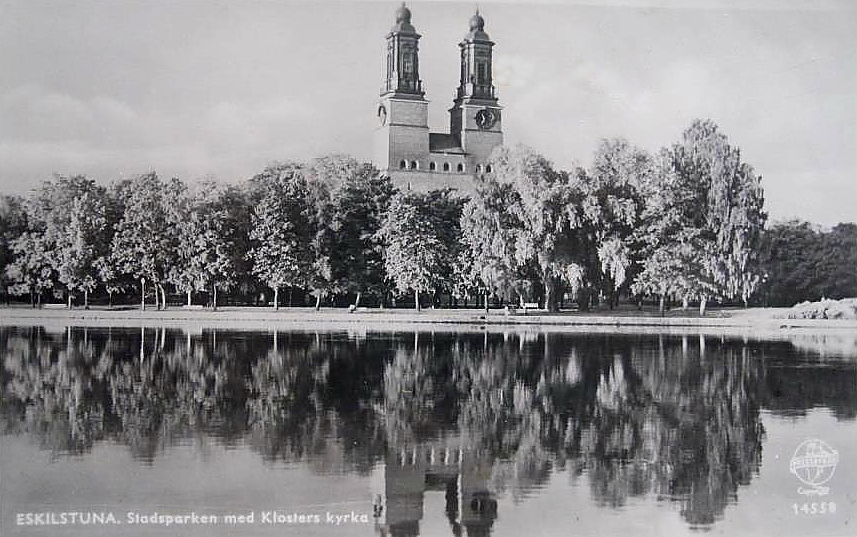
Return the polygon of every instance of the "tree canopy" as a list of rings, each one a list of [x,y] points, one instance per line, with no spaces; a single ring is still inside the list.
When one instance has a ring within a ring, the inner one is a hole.
[[[185,295],[188,306],[201,294],[215,308],[221,291],[231,300],[258,303],[272,293],[275,309],[285,288],[301,304],[314,295],[316,309],[325,300],[359,306],[364,295],[381,304],[402,295],[413,296],[417,307],[429,295],[433,303],[478,297],[508,305],[536,302],[551,311],[572,300],[583,310],[600,303],[615,307],[622,298],[640,303],[646,298],[698,303],[703,314],[709,301],[790,305],[801,300],[857,296],[855,224],[840,224],[827,231],[803,222],[775,223],[767,229],[761,178],[713,121],[696,119],[677,142],[651,155],[622,138],[600,140],[589,165],[559,171],[547,157],[524,145],[498,146],[490,158],[492,172],[477,173],[470,188],[401,192],[371,165],[337,153],[309,161],[272,164],[247,181],[231,185],[210,181],[190,185],[177,178],[162,180],[154,171],[102,187],[84,176],[56,176],[26,197],[4,196],[0,201],[0,257],[5,295],[28,295],[35,305],[45,293],[72,303],[100,289],[111,297],[139,293],[141,308],[152,295],[158,308],[166,307],[167,292]]]

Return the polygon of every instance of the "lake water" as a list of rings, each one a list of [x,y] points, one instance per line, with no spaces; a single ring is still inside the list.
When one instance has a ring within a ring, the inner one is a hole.
[[[0,533],[4,535],[174,535],[183,536],[328,535],[453,536],[590,535],[684,535],[705,532],[724,535],[833,536],[857,534],[857,347],[854,337],[800,335],[773,342],[715,336],[512,332],[267,332],[177,329],[0,327],[2,405],[0,415]]]

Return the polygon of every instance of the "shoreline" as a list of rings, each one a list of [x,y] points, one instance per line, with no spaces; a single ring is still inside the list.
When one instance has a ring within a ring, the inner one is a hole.
[[[167,310],[111,309],[74,309],[14,307],[0,308],[0,326],[42,324],[74,326],[200,326],[214,328],[314,328],[387,328],[408,330],[419,326],[433,329],[484,329],[489,326],[504,329],[537,329],[555,331],[571,330],[620,331],[701,331],[767,333],[795,329],[814,332],[857,332],[857,320],[799,319],[776,318],[776,314],[785,312],[788,308],[766,308],[713,310],[706,317],[673,314],[662,317],[655,314],[641,314],[635,310],[587,313],[573,312],[548,313],[541,311],[508,315],[502,310],[492,310],[486,314],[484,310],[444,309],[425,309],[421,311],[371,308],[350,312],[342,308],[323,308],[319,311],[306,307],[285,308],[278,310],[256,307],[224,307],[214,311],[206,309],[186,309],[175,306]]]

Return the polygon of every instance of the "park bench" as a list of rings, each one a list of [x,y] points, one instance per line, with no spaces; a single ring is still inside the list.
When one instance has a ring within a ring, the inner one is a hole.
[[[523,313],[526,315],[528,310],[536,310],[540,309],[538,302],[527,302],[522,304]],[[513,305],[507,305],[505,308],[505,312],[506,316],[516,314],[519,308]]]
[[[523,304],[523,308],[525,315],[528,310],[536,310],[540,309],[539,304],[536,302],[528,302]]]

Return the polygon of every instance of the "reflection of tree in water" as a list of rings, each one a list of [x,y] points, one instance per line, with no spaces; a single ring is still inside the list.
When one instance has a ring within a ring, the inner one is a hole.
[[[857,415],[857,369],[854,364],[855,351],[848,354],[842,351],[841,340],[857,339],[857,336],[847,336],[842,334],[814,335],[790,335],[790,342],[768,342],[759,344],[758,353],[766,362],[766,399],[763,405],[776,414],[794,417],[806,415],[807,410],[822,406],[830,409],[838,420],[854,420]],[[816,355],[804,346],[807,340],[814,341]],[[833,341],[832,348],[824,345]],[[801,344],[796,343],[795,339],[802,340]]]
[[[3,416],[17,416],[16,420],[5,420],[4,429],[9,430],[25,429],[35,432],[42,446],[64,452],[79,453],[88,450],[94,442],[104,436],[105,422],[105,400],[91,397],[93,386],[103,382],[103,367],[93,345],[87,339],[75,340],[58,337],[56,341],[36,329],[22,329],[24,337],[10,337],[0,330],[4,361],[2,370]]]
[[[27,431],[56,454],[88,452],[96,441],[107,439],[127,444],[137,460],[150,461],[165,447],[195,441],[203,450],[212,440],[229,445],[247,439],[266,459],[296,461],[310,455],[326,455],[315,459],[320,471],[353,470],[367,472],[383,450],[383,435],[373,419],[371,381],[377,386],[381,361],[357,360],[348,341],[333,343],[311,335],[293,335],[290,343],[273,350],[269,339],[211,332],[195,337],[163,329],[129,330],[88,330],[76,327],[65,334],[48,334],[41,328],[0,329],[0,347],[5,357],[0,379],[3,390],[2,412],[4,432]],[[367,381],[349,387],[356,376]]]
[[[365,474],[371,470],[372,465],[383,452],[383,432],[372,409],[381,371],[381,360],[361,360],[357,353],[349,351],[348,342],[331,343],[330,336],[289,334],[283,337],[268,352],[266,358],[253,363],[247,382],[248,388],[247,404],[251,445],[267,459],[287,461],[308,460],[324,473],[354,470]]]
[[[711,525],[759,469],[763,435],[759,407],[797,414],[818,405],[833,408],[838,419],[852,419],[857,413],[854,364],[826,361],[823,367],[789,368],[790,353],[779,344],[708,340],[615,335],[435,334],[345,337],[341,334],[204,332],[198,335],[163,329],[74,329],[53,335],[40,328],[0,328],[2,431],[29,433],[54,454],[85,453],[100,439],[124,443],[139,460],[150,461],[164,449],[177,444],[246,443],[268,461],[303,462],[320,472],[369,472],[389,448],[458,442],[487,462],[491,490],[521,501],[549,480],[554,469],[564,467],[573,480],[586,479],[596,504],[619,507],[635,496],[650,495],[680,502],[683,517],[692,525]]]
[[[457,394],[448,381],[452,372],[450,362],[445,359],[454,343],[448,340],[437,341],[434,337],[423,334],[422,341],[416,333],[411,339],[399,343],[391,359],[384,368],[383,387],[383,403],[376,408],[378,414],[386,423],[386,435],[388,443],[395,445],[442,436],[456,421]]]
[[[677,340],[662,341],[660,347],[652,348],[652,342],[633,338],[544,336],[528,342],[513,337],[488,336],[468,339],[462,337],[426,366],[428,358],[404,349],[391,366],[402,377],[425,380],[423,390],[402,390],[400,383],[395,384],[396,399],[388,398],[388,420],[397,420],[399,410],[436,407],[439,393],[448,398],[448,389],[454,387],[458,413],[457,428],[466,445],[489,451],[495,459],[492,485],[497,492],[507,490],[518,500],[547,481],[554,466],[571,468],[572,475],[586,473],[596,503],[618,507],[630,497],[649,493],[681,500],[683,516],[692,524],[710,524],[720,515],[741,484],[747,484],[760,465],[763,432],[759,416],[763,372],[759,361],[748,358],[746,347],[724,345],[701,354],[699,349]],[[404,431],[410,423],[388,423],[388,430]],[[452,367],[451,377],[436,374]]]

